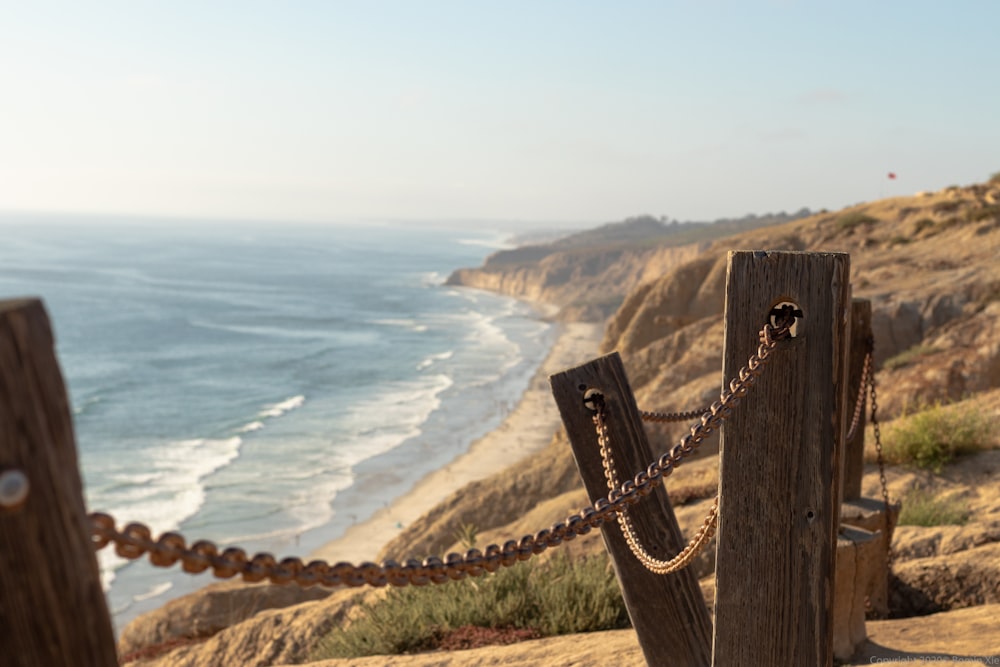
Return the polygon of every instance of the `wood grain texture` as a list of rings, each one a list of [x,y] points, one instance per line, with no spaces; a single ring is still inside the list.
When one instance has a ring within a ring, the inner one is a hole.
[[[616,521],[602,526],[603,538],[613,561],[626,604],[646,659],[650,665],[707,666],[711,658],[711,620],[697,581],[691,569],[667,575],[654,574],[645,568],[631,552]],[[571,443],[578,467],[592,503],[608,495],[592,412],[582,404],[585,388],[599,388],[604,395],[612,451],[620,481],[632,478],[638,471],[646,469],[658,456],[651,451],[620,357],[615,353],[553,376],[549,380]],[[672,557],[686,545],[664,488],[660,487],[629,509],[639,537],[651,555],[662,559]]]
[[[866,299],[852,299],[851,306],[849,349],[849,361],[846,415],[849,428],[859,390],[864,392],[866,388],[860,387],[863,371],[865,357],[869,347],[868,342],[872,334],[872,315],[871,302]],[[858,426],[853,438],[845,442],[842,502],[860,499],[863,473],[865,411],[862,411]]]
[[[839,442],[845,425],[843,412],[846,371],[844,336],[849,296],[849,258],[847,254],[744,251],[729,254],[725,319],[724,378],[734,377],[757,347],[758,332],[772,307],[789,300],[805,313],[796,338],[780,343],[762,376],[722,428],[720,478],[721,495],[716,568],[716,609],[713,664],[722,667],[758,665],[798,667],[832,665],[832,612],[836,533],[839,516]]]
[[[27,475],[31,491],[21,508],[0,510],[0,664],[7,666],[109,666],[117,664],[113,631],[99,577],[97,560],[89,539],[89,526],[84,505],[68,399],[56,356],[48,318],[40,300],[0,301],[0,470],[19,469]]]

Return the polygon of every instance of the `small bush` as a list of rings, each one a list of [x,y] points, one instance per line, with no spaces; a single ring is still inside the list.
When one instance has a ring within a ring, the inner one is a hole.
[[[892,246],[901,245],[905,245],[911,243],[911,239],[907,237],[900,235],[895,235],[889,239],[889,245]]]
[[[905,496],[902,501],[902,507],[898,520],[898,525],[912,525],[928,527],[944,525],[962,525],[967,522],[970,514],[967,503],[957,498],[939,498],[928,491],[920,489],[914,489]]]
[[[842,215],[838,218],[836,223],[837,229],[847,231],[862,225],[872,225],[880,222],[877,218],[861,212],[857,211]]]
[[[938,472],[958,456],[977,452],[983,449],[991,438],[994,424],[985,418],[972,406],[945,408],[938,404],[919,412],[899,418],[886,429],[884,451],[886,463],[895,464],[913,464],[918,467]]]
[[[883,368],[887,370],[893,370],[907,366],[921,358],[941,352],[941,349],[933,346],[921,344],[917,344],[904,351],[899,353],[888,359],[883,363]]]
[[[936,204],[931,209],[936,213],[951,213],[956,211],[962,205],[962,201],[953,200],[948,201],[943,201]]]
[[[924,231],[932,228],[935,226],[935,222],[932,218],[925,217],[916,221],[915,226],[915,234],[919,234]]]
[[[984,206],[978,209],[967,211],[966,218],[971,222],[976,222],[984,220],[991,220],[1000,219],[1000,205],[991,205],[989,206]]]
[[[438,649],[458,631],[471,627],[495,629],[498,636],[538,637],[628,627],[628,616],[615,575],[606,556],[573,561],[564,554],[557,554],[545,564],[520,563],[486,576],[424,587],[391,588],[382,600],[361,606],[362,615],[344,628],[336,628],[318,643],[310,660],[417,652]]]

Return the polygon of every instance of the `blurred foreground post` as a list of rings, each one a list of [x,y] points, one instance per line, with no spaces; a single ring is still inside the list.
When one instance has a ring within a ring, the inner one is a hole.
[[[99,667],[118,665],[115,644],[84,505],[68,398],[54,351],[54,342],[45,308],[38,299],[0,301],[0,663],[6,667],[25,666],[56,667],[66,666]]]

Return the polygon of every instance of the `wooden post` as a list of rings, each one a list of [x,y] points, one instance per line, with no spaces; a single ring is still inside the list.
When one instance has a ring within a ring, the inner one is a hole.
[[[8,666],[110,666],[118,664],[112,627],[100,581],[97,562],[89,536],[89,524],[85,512],[68,399],[54,351],[54,342],[46,313],[39,299],[0,301],[0,509],[0,662]]]
[[[869,340],[872,334],[871,323],[872,312],[870,300],[864,299],[853,299],[851,305],[849,351],[849,368],[846,412],[849,425],[852,418],[858,391],[865,392],[866,388],[860,386],[862,378],[865,357],[869,349]],[[846,441],[842,500],[846,501],[860,499],[863,473],[865,412],[862,410],[858,426],[852,438]]]
[[[756,252],[729,253],[725,318],[724,376],[728,383],[758,346],[758,331],[774,306],[792,301],[803,313],[794,339],[780,343],[759,380],[722,427],[720,473],[720,522],[717,540],[715,625],[713,664],[720,667],[755,665],[799,667],[832,665],[832,616],[836,535],[839,513],[839,440],[845,425],[842,410],[846,380],[843,333],[848,309],[849,255],[838,253]]]
[[[654,574],[645,568],[632,554],[616,522],[612,521],[602,526],[602,534],[612,559],[629,613],[647,662],[651,665],[702,667],[709,664],[711,657],[711,619],[697,580],[690,569],[667,575]],[[615,353],[550,377],[553,393],[571,442],[578,467],[592,503],[609,494],[598,446],[592,411],[584,406],[584,392],[590,388],[598,389],[603,395],[607,413],[610,446],[620,481],[631,479],[657,458],[650,449],[620,357]],[[671,558],[687,544],[677,523],[664,487],[660,487],[629,509],[637,533],[648,552],[660,559]]]

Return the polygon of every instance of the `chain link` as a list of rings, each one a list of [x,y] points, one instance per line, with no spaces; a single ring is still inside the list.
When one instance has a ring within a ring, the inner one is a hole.
[[[154,540],[148,526],[131,522],[118,531],[113,517],[105,513],[91,513],[91,540],[96,551],[114,543],[116,554],[127,559],[138,559],[147,554],[152,565],[168,567],[180,562],[184,571],[194,574],[211,569],[218,578],[229,578],[240,574],[245,581],[256,582],[266,580],[276,584],[296,583],[301,586],[396,586],[438,584],[480,575],[523,561],[601,526],[611,518],[653,491],[685,457],[725,420],[760,375],[779,341],[789,336],[791,321],[787,315],[778,328],[766,323],[759,333],[760,342],[757,352],[730,382],[729,388],[674,447],[629,480],[612,489],[608,495],[551,527],[521,538],[487,546],[484,550],[470,549],[463,554],[451,553],[444,558],[409,559],[402,563],[390,559],[381,563],[365,562],[358,565],[342,561],[333,565],[319,559],[305,563],[295,556],[278,560],[270,553],[258,553],[250,558],[242,548],[230,547],[221,551],[212,541],[200,540],[188,546],[183,536],[176,532],[166,532]],[[711,537],[711,530],[704,526],[699,536],[704,541]]]
[[[670,413],[640,410],[639,413],[642,420],[647,422],[658,423],[668,423],[688,421],[699,418],[705,413],[710,411],[710,406],[683,412]]]

